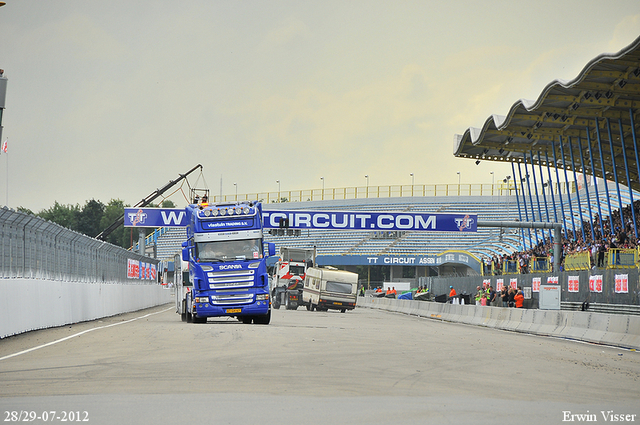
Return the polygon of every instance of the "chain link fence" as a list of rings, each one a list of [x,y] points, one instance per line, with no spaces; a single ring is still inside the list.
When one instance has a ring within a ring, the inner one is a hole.
[[[0,278],[21,278],[90,283],[128,283],[155,284],[157,280],[128,278],[128,259],[151,264],[157,267],[157,260],[137,254],[68,229],[38,217],[3,207],[0,211]]]

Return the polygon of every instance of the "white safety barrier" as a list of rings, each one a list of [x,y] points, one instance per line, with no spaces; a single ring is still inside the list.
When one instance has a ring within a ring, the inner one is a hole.
[[[34,330],[66,325],[111,316],[164,304],[172,301],[170,291],[156,284],[149,285],[139,284],[80,283],[30,279],[1,279],[0,284],[0,338]]]
[[[373,308],[447,321],[456,322],[519,332],[573,339],[640,350],[640,316],[624,314],[613,314],[577,311],[519,309],[473,305],[456,305],[422,301],[385,299],[370,297],[358,297],[357,307]]]

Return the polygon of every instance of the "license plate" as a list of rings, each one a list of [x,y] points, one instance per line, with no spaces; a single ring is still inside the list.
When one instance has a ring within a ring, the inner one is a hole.
[[[235,313],[239,313],[243,310],[241,308],[238,308],[234,309],[227,309],[226,312],[228,314]]]
[[[342,303],[340,302],[334,302],[334,305],[342,305]]]

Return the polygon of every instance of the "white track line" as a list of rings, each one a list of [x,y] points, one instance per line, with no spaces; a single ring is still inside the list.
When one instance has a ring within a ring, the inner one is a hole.
[[[2,357],[0,357],[0,361],[17,356],[59,343],[84,334],[93,331],[119,325],[128,323],[157,314],[165,312],[175,307],[170,307],[166,309],[158,312],[150,313],[146,315],[138,317],[125,321],[102,326],[89,329],[57,340],[38,346],[22,351]]]

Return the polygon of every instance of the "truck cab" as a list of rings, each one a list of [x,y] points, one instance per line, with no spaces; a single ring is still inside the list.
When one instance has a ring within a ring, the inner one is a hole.
[[[189,220],[187,227],[187,241],[183,242],[182,259],[189,263],[189,282],[192,290],[187,291],[184,299],[186,322],[206,323],[207,317],[234,316],[245,323],[269,324],[271,312],[268,275],[266,267],[266,257],[275,254],[275,246],[271,243],[265,248],[262,235],[262,209],[259,201],[229,204],[213,204],[203,203],[190,205],[186,208]]]

